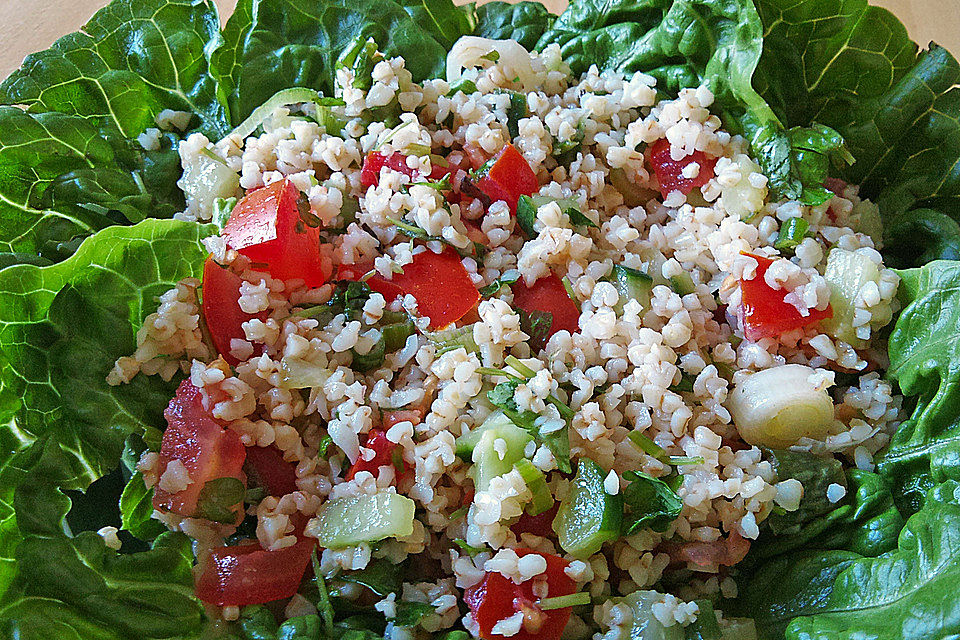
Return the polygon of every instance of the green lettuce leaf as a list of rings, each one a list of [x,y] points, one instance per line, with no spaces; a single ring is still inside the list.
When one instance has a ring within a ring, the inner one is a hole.
[[[897,536],[903,527],[904,521],[894,502],[891,492],[881,477],[875,473],[853,469],[846,472],[847,496],[827,513],[804,521],[802,526],[784,533],[765,532],[755,544],[751,546],[750,564],[778,556],[797,549],[840,550],[851,551],[863,556],[875,557],[896,547]]]
[[[199,120],[199,130],[217,138],[228,130],[228,118],[213,77],[208,71],[207,55],[220,43],[219,18],[214,4],[208,0],[115,0],[94,15],[81,31],[63,36],[50,49],[29,55],[21,67],[0,85],[0,104],[25,105],[33,112],[55,111],[99,120],[131,139],[154,125],[157,114],[165,108],[193,112]]]
[[[223,44],[214,52],[211,67],[228,99],[233,123],[238,124],[254,109],[279,90],[295,86],[305,86],[333,96],[335,71],[334,64],[341,52],[359,36],[374,38],[380,50],[388,57],[403,55],[415,81],[444,75],[447,47],[472,26],[472,20],[449,0],[395,1],[345,0],[335,3],[319,3],[309,0],[241,0],[223,31]]]
[[[53,485],[64,481],[62,463],[64,452],[52,443],[45,447],[38,461],[17,490],[15,500],[22,539],[16,551],[17,578],[0,602],[0,631],[6,637],[30,639],[107,638],[120,640],[184,637],[200,629],[203,619],[202,605],[193,595],[191,542],[184,534],[168,532],[159,537],[151,549],[142,553],[121,554],[109,549],[97,533],[85,532],[72,536],[65,521],[71,502]]]
[[[960,219],[960,88],[960,64],[944,49],[935,45],[921,52],[896,17],[884,9],[869,6],[865,0],[816,0],[798,3],[792,0],[758,0],[757,4],[765,29],[763,52],[754,80],[756,88],[788,126],[808,126],[816,121],[839,131],[856,162],[839,173],[847,180],[862,185],[862,194],[877,201],[885,218],[891,219],[915,208],[927,207]],[[906,221],[900,220],[888,233],[890,243],[910,251],[917,241]],[[936,257],[954,257],[944,250]]]
[[[154,215],[170,215],[182,206],[182,194],[165,201],[171,194],[162,192],[155,180],[144,180],[147,156],[117,135],[106,135],[89,121],[77,116],[52,113],[32,115],[14,107],[0,107],[0,173],[4,178],[0,183],[0,251],[4,252],[6,263],[38,262],[32,255],[57,260],[69,255],[75,247],[68,242],[77,237],[84,237],[101,228],[114,224],[141,220],[150,212]],[[174,190],[178,174],[167,178]],[[156,152],[152,157],[156,159],[162,152]]]
[[[750,581],[743,581],[738,599],[730,604],[730,611],[754,618],[763,638],[787,638],[793,640],[846,640],[895,637],[912,640],[945,638],[960,633],[960,601],[955,596],[955,586],[960,577],[960,485],[951,480],[929,492],[921,510],[909,519],[901,532],[895,549],[876,557],[863,557],[852,551],[802,551],[779,557],[763,566]]]
[[[916,406],[910,418],[899,427],[887,449],[878,460],[878,470],[895,487],[899,505],[908,512],[917,510],[923,496],[932,485],[943,480],[950,471],[960,468],[960,336],[957,329],[960,324],[960,262],[936,261],[919,268],[901,271],[900,299],[905,305],[889,338],[890,365],[888,375],[897,381],[904,395],[917,397]]]
[[[754,89],[752,81],[764,44],[763,25],[751,0],[697,0],[686,2],[667,0],[585,0],[571,4],[540,39],[537,46],[541,49],[551,43],[559,43],[564,58],[575,74],[585,72],[591,65],[628,72],[641,71],[656,77],[658,91],[673,95],[680,89],[706,83],[714,93],[728,130],[745,134],[775,193],[816,204],[825,198],[822,191],[810,191],[820,187],[824,176],[823,164],[833,158],[838,149],[830,130],[806,129],[788,132],[765,100]]]
[[[176,221],[148,220],[131,227],[111,227],[88,239],[70,259],[51,266],[16,265],[0,271],[0,353],[8,364],[3,383],[21,400],[16,415],[18,438],[29,449],[54,440],[66,453],[63,488],[82,488],[117,466],[126,436],[163,423],[162,413],[175,387],[156,378],[137,377],[130,385],[111,387],[104,381],[116,358],[133,351],[135,333],[145,317],[156,309],[156,297],[182,278],[199,275],[206,253],[199,239],[215,232],[212,227]]]
[[[476,27],[473,35],[494,39],[514,39],[529,50],[534,49],[542,35],[556,21],[556,16],[550,13],[542,3],[527,0],[512,4],[498,0],[483,4],[476,8]]]

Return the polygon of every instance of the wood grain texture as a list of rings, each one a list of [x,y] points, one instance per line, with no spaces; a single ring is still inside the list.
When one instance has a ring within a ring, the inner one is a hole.
[[[78,29],[98,9],[106,4],[107,0],[0,0],[0,77],[5,77],[18,66],[26,54],[48,47],[57,37]],[[923,45],[932,40],[942,44],[960,56],[960,0],[872,0],[873,3],[890,9],[907,25],[912,37]],[[224,17],[231,13],[236,0],[216,0]],[[547,7],[558,12],[566,6],[567,0],[542,0]]]

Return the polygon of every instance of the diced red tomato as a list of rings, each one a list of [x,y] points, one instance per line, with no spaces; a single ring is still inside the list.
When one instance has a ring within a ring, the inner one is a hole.
[[[746,338],[753,342],[765,337],[777,337],[789,331],[814,324],[833,315],[832,308],[828,306],[825,310],[810,309],[808,316],[803,316],[795,307],[784,300],[786,294],[785,290],[775,290],[766,283],[764,275],[774,260],[765,257],[748,254],[759,262],[754,278],[740,281],[742,301],[739,311],[740,322]]]
[[[396,284],[395,279],[391,280],[387,280],[378,274],[374,274],[365,281],[372,291],[380,293],[388,303],[392,301],[405,292]],[[336,280],[357,281],[374,269],[373,262],[362,262],[354,264],[343,264],[339,265],[336,277]]]
[[[366,280],[371,289],[381,293],[388,303],[401,294],[412,294],[417,301],[419,313],[431,319],[430,328],[434,330],[440,329],[460,319],[477,305],[480,295],[462,264],[459,255],[451,248],[447,247],[440,255],[428,250],[415,255],[413,261],[403,267],[403,273],[394,274],[390,281],[376,275]],[[337,276],[341,279],[357,279],[370,271],[367,265],[341,265]]]
[[[548,312],[552,314],[553,318],[549,333],[551,336],[562,329],[573,333],[579,330],[579,319],[580,313],[576,305],[567,292],[562,281],[556,274],[550,273],[549,275],[539,278],[531,287],[527,287],[522,280],[511,286],[514,297],[514,305],[528,313],[533,311]]]
[[[156,485],[153,500],[154,507],[160,511],[171,512],[186,516],[192,516],[196,513],[198,497],[206,482],[219,478],[230,477],[246,482],[246,478],[242,470],[246,452],[239,436],[233,431],[225,430],[203,405],[201,391],[186,378],[180,385],[164,414],[168,424],[162,438],[157,472],[161,476],[172,461],[179,460],[188,472],[191,482],[184,490],[172,493]]]
[[[365,187],[378,186],[381,169],[385,167],[404,174],[412,178],[422,177],[419,171],[409,167],[406,163],[408,156],[402,153],[397,152],[387,155],[375,151],[368,154],[365,159],[361,171],[361,184]],[[456,170],[456,167],[444,167],[437,163],[433,163],[430,175],[426,176],[429,180],[439,180],[445,175]]]
[[[483,177],[478,180],[477,187],[494,201],[502,200],[509,206],[511,213],[515,214],[518,201],[521,195],[533,195],[539,188],[539,183],[536,175],[521,153],[511,144],[506,144],[494,157],[494,163]]]
[[[224,228],[223,233],[229,246],[257,263],[263,263],[272,277],[283,280],[302,279],[308,286],[315,287],[324,284],[330,275],[329,268],[325,266],[320,254],[319,228],[307,225],[301,219],[298,203],[300,193],[290,180],[285,179],[247,194],[236,206]]]
[[[367,471],[376,477],[381,466],[395,466],[394,454],[398,451],[398,445],[387,439],[385,431],[374,429],[369,432],[367,439],[363,446],[374,451],[374,457],[366,461],[362,456],[355,461],[344,478],[349,481],[354,478],[359,471]],[[397,476],[402,476],[403,470],[395,468]]]
[[[451,247],[446,247],[440,255],[429,250],[416,254],[412,262],[403,266],[403,273],[393,275],[392,281],[406,294],[412,294],[417,301],[419,313],[431,319],[430,328],[434,330],[441,329],[461,318],[478,304],[481,296],[461,262],[460,256]]]
[[[498,622],[520,611],[526,612],[528,618],[539,623],[535,630],[524,627],[515,635],[510,637],[516,640],[559,640],[570,616],[571,607],[542,611],[537,606],[538,597],[534,593],[533,587],[539,577],[519,584],[497,572],[487,572],[481,582],[465,590],[464,599],[479,627],[480,637],[486,640],[493,640],[500,637],[492,634],[493,626]],[[546,597],[550,598],[573,594],[577,588],[574,582],[563,571],[569,564],[565,559],[549,554],[541,554],[547,561],[546,579],[547,589]],[[528,549],[516,549],[517,555],[521,557],[534,552]]]
[[[553,521],[558,511],[559,503],[555,502],[551,508],[544,512],[534,516],[524,512],[517,521],[510,528],[513,533],[518,536],[524,533],[528,533],[543,537],[551,537],[555,536],[552,526]]]
[[[246,460],[249,478],[252,484],[265,488],[269,495],[279,497],[297,491],[296,464],[285,460],[281,451],[274,446],[263,447],[253,446],[246,449]]]
[[[244,313],[239,305],[241,278],[233,272],[217,264],[212,258],[208,258],[204,266],[202,293],[202,306],[205,322],[210,332],[214,345],[226,361],[233,366],[239,363],[230,353],[232,339],[245,339],[245,334],[242,328],[242,324],[254,318],[266,319],[267,313],[251,314]]]
[[[662,196],[666,198],[672,191],[679,190],[685,195],[689,194],[693,189],[701,187],[714,177],[714,171],[717,159],[709,157],[701,151],[695,151],[678,161],[672,158],[670,152],[670,142],[663,137],[650,146],[650,160],[658,180]],[[699,171],[696,177],[687,178],[682,175],[683,169],[695,161],[699,166]]]
[[[196,582],[196,594],[203,601],[220,606],[241,606],[271,602],[293,596],[297,591],[309,564],[316,540],[304,537],[294,545],[275,551],[266,551],[256,542],[234,546],[213,549],[203,563],[200,575]]]

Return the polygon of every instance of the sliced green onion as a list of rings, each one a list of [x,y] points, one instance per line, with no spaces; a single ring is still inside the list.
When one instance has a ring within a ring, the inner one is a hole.
[[[470,506],[465,506],[458,509],[451,513],[450,518],[451,521],[455,521],[465,516],[468,512]]]
[[[330,101],[314,90],[306,87],[294,87],[279,91],[258,107],[240,124],[228,136],[237,136],[242,140],[254,132],[278,108],[285,105],[312,102],[312,103],[329,105]]]
[[[319,593],[317,608],[325,628],[331,635],[333,631],[334,611],[326,584],[322,574],[316,549],[314,549],[311,556],[311,562],[314,574],[314,580]]]
[[[384,145],[390,142],[396,135],[401,130],[417,121],[415,119],[411,119],[401,123],[392,129],[390,131],[383,141],[378,144],[374,149],[374,151],[378,151]]]
[[[402,232],[409,237],[424,240],[431,239],[428,233],[419,227],[405,222],[396,218],[387,217],[386,219],[397,227]]]
[[[580,302],[575,294],[571,283],[568,277],[564,276],[562,279],[562,282],[567,293],[570,298],[579,312],[581,308]]]
[[[472,80],[465,78],[461,78],[451,86],[446,96],[450,97],[454,96],[457,92],[462,92],[467,95],[469,95],[477,92],[477,86]]]
[[[782,251],[791,251],[803,241],[809,227],[808,223],[805,219],[798,217],[790,218],[784,222],[780,229],[778,237],[774,245],[775,248]]]
[[[542,599],[537,602],[537,606],[541,611],[545,611],[566,608],[576,606],[591,604],[591,597],[589,592],[579,592],[572,594]]]
[[[226,161],[216,153],[209,149],[204,147],[200,149],[198,153],[214,161],[226,166]]]
[[[528,508],[528,513],[534,516],[549,510],[554,505],[554,499],[546,482],[546,478],[542,471],[535,467],[530,460],[524,459],[520,459],[514,466],[524,480],[533,495],[532,500]]]
[[[525,365],[518,359],[514,356],[507,356],[505,359],[505,363],[513,368],[521,375],[529,379],[535,376],[537,373]]]
[[[465,540],[460,538],[457,538],[452,540],[460,549],[464,551],[471,557],[473,557],[484,550],[482,547],[478,547],[468,544]]]
[[[521,195],[518,200],[516,212],[517,224],[526,235],[531,238],[537,237],[537,233],[534,227],[537,211],[537,205],[531,197],[526,195]]]
[[[407,146],[404,151],[409,155],[413,155],[418,157],[423,156],[429,156],[431,151],[430,146],[423,144],[415,143]]]
[[[473,324],[462,327],[455,328],[429,333],[427,336],[428,340],[435,346],[437,355],[460,348],[464,348],[467,353],[479,353],[479,348],[473,337]]]
[[[672,287],[677,294],[684,296],[695,292],[696,286],[690,274],[686,272],[683,272],[678,275],[670,278]]]
[[[659,460],[665,459],[666,455],[665,450],[648,437],[642,434],[640,431],[634,430],[629,433],[628,437],[632,444],[641,451]]]
[[[318,447],[318,457],[326,457],[329,447],[333,445],[332,437],[328,434],[322,437],[319,442]]]
[[[700,456],[669,456],[667,459],[668,464],[675,466],[695,465],[704,464],[704,458]]]
[[[297,359],[289,359],[285,357],[281,359],[279,370],[280,377],[279,386],[285,389],[300,389],[322,387],[332,374],[328,368]]]
[[[291,315],[303,318],[311,318],[322,311],[328,309],[327,305],[316,305],[311,307],[301,308],[292,312]]]
[[[475,370],[482,375],[498,376],[521,381],[525,381],[525,379],[512,373],[500,369],[485,367],[480,367]]]
[[[569,422],[574,417],[575,413],[572,409],[553,395],[551,393],[546,400],[557,408],[562,417]]]

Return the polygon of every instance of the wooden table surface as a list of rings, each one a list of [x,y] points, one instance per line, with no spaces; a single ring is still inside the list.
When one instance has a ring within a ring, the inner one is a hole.
[[[0,79],[17,67],[27,53],[48,47],[57,37],[77,29],[99,8],[107,4],[107,0],[0,0]],[[942,44],[960,56],[960,0],[872,0],[872,3],[889,8],[906,24],[912,37],[923,45],[932,40]],[[215,0],[221,9],[221,14],[225,17],[231,13],[236,0]],[[544,0],[544,4],[556,11],[562,10],[568,0]]]

